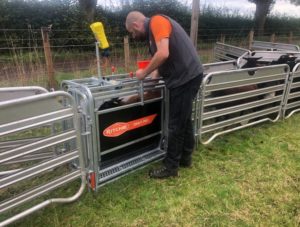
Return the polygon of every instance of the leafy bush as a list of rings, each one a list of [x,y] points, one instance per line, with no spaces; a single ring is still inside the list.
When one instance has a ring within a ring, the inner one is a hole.
[[[85,19],[77,0],[14,0],[0,0],[0,7],[0,47],[42,47],[42,39],[40,29],[42,27],[52,26],[51,41],[51,45],[55,46],[68,45],[88,45],[93,43],[94,39],[89,28],[89,25]],[[107,35],[111,43],[117,47],[118,45],[122,46],[123,40],[123,36],[127,34],[124,25],[125,18],[129,11],[134,10],[140,10],[147,16],[151,16],[155,14],[165,14],[177,20],[184,28],[188,33],[190,28],[191,13],[191,9],[183,5],[179,0],[133,0],[131,4],[127,4],[118,8],[104,8],[100,5],[97,6],[96,12],[95,21],[102,21],[105,26]],[[246,37],[253,24],[253,20],[251,16],[242,16],[237,12],[233,12],[229,9],[225,8],[213,8],[208,5],[201,9],[201,14],[199,20],[199,39],[204,40],[217,40],[223,33],[226,37],[233,36],[242,36]],[[266,20],[266,33],[288,34],[292,30],[295,36],[300,35],[300,19],[273,15]]]

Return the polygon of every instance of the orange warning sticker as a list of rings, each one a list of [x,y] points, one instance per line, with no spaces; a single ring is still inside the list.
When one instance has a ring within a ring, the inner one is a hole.
[[[151,124],[157,115],[158,114],[154,114],[141,118],[128,122],[117,122],[113,124],[108,127],[103,131],[103,135],[107,137],[117,137],[123,134],[128,131],[136,129]]]

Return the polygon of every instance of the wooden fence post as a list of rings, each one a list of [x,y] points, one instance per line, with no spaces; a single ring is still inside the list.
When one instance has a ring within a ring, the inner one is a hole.
[[[249,42],[248,49],[251,50],[252,48],[252,43],[254,39],[254,30],[251,30],[249,33]]]
[[[193,0],[192,6],[192,10],[191,23],[190,37],[196,49],[197,49],[197,45],[198,29],[198,25],[200,9],[199,4],[200,4],[199,1],[201,0]]]
[[[46,64],[47,68],[49,88],[55,88],[57,87],[57,83],[54,77],[54,69],[53,65],[52,56],[50,45],[49,37],[49,33],[51,29],[50,27],[42,27],[41,30],[43,42],[43,46],[44,50]]]
[[[130,51],[129,44],[129,40],[128,36],[125,36],[124,39],[124,49],[125,65],[125,69],[127,73],[129,71],[130,61]]]
[[[293,40],[293,32],[291,31],[289,32],[288,43],[291,44]]]
[[[270,38],[270,42],[273,42],[274,44],[275,40],[275,33],[273,33]]]
[[[225,35],[223,34],[221,34],[220,41],[221,43],[225,43]]]

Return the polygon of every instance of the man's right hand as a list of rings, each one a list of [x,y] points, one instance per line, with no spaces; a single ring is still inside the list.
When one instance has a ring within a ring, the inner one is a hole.
[[[144,80],[146,76],[145,72],[146,71],[142,69],[138,69],[136,72],[136,78],[140,80]]]

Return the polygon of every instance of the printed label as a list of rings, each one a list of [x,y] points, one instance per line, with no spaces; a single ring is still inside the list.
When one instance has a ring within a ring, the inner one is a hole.
[[[141,118],[128,122],[117,122],[113,124],[108,127],[103,131],[103,135],[107,137],[117,137],[123,134],[128,131],[136,129],[151,124],[157,115],[158,114],[154,114],[152,115],[151,115]]]

